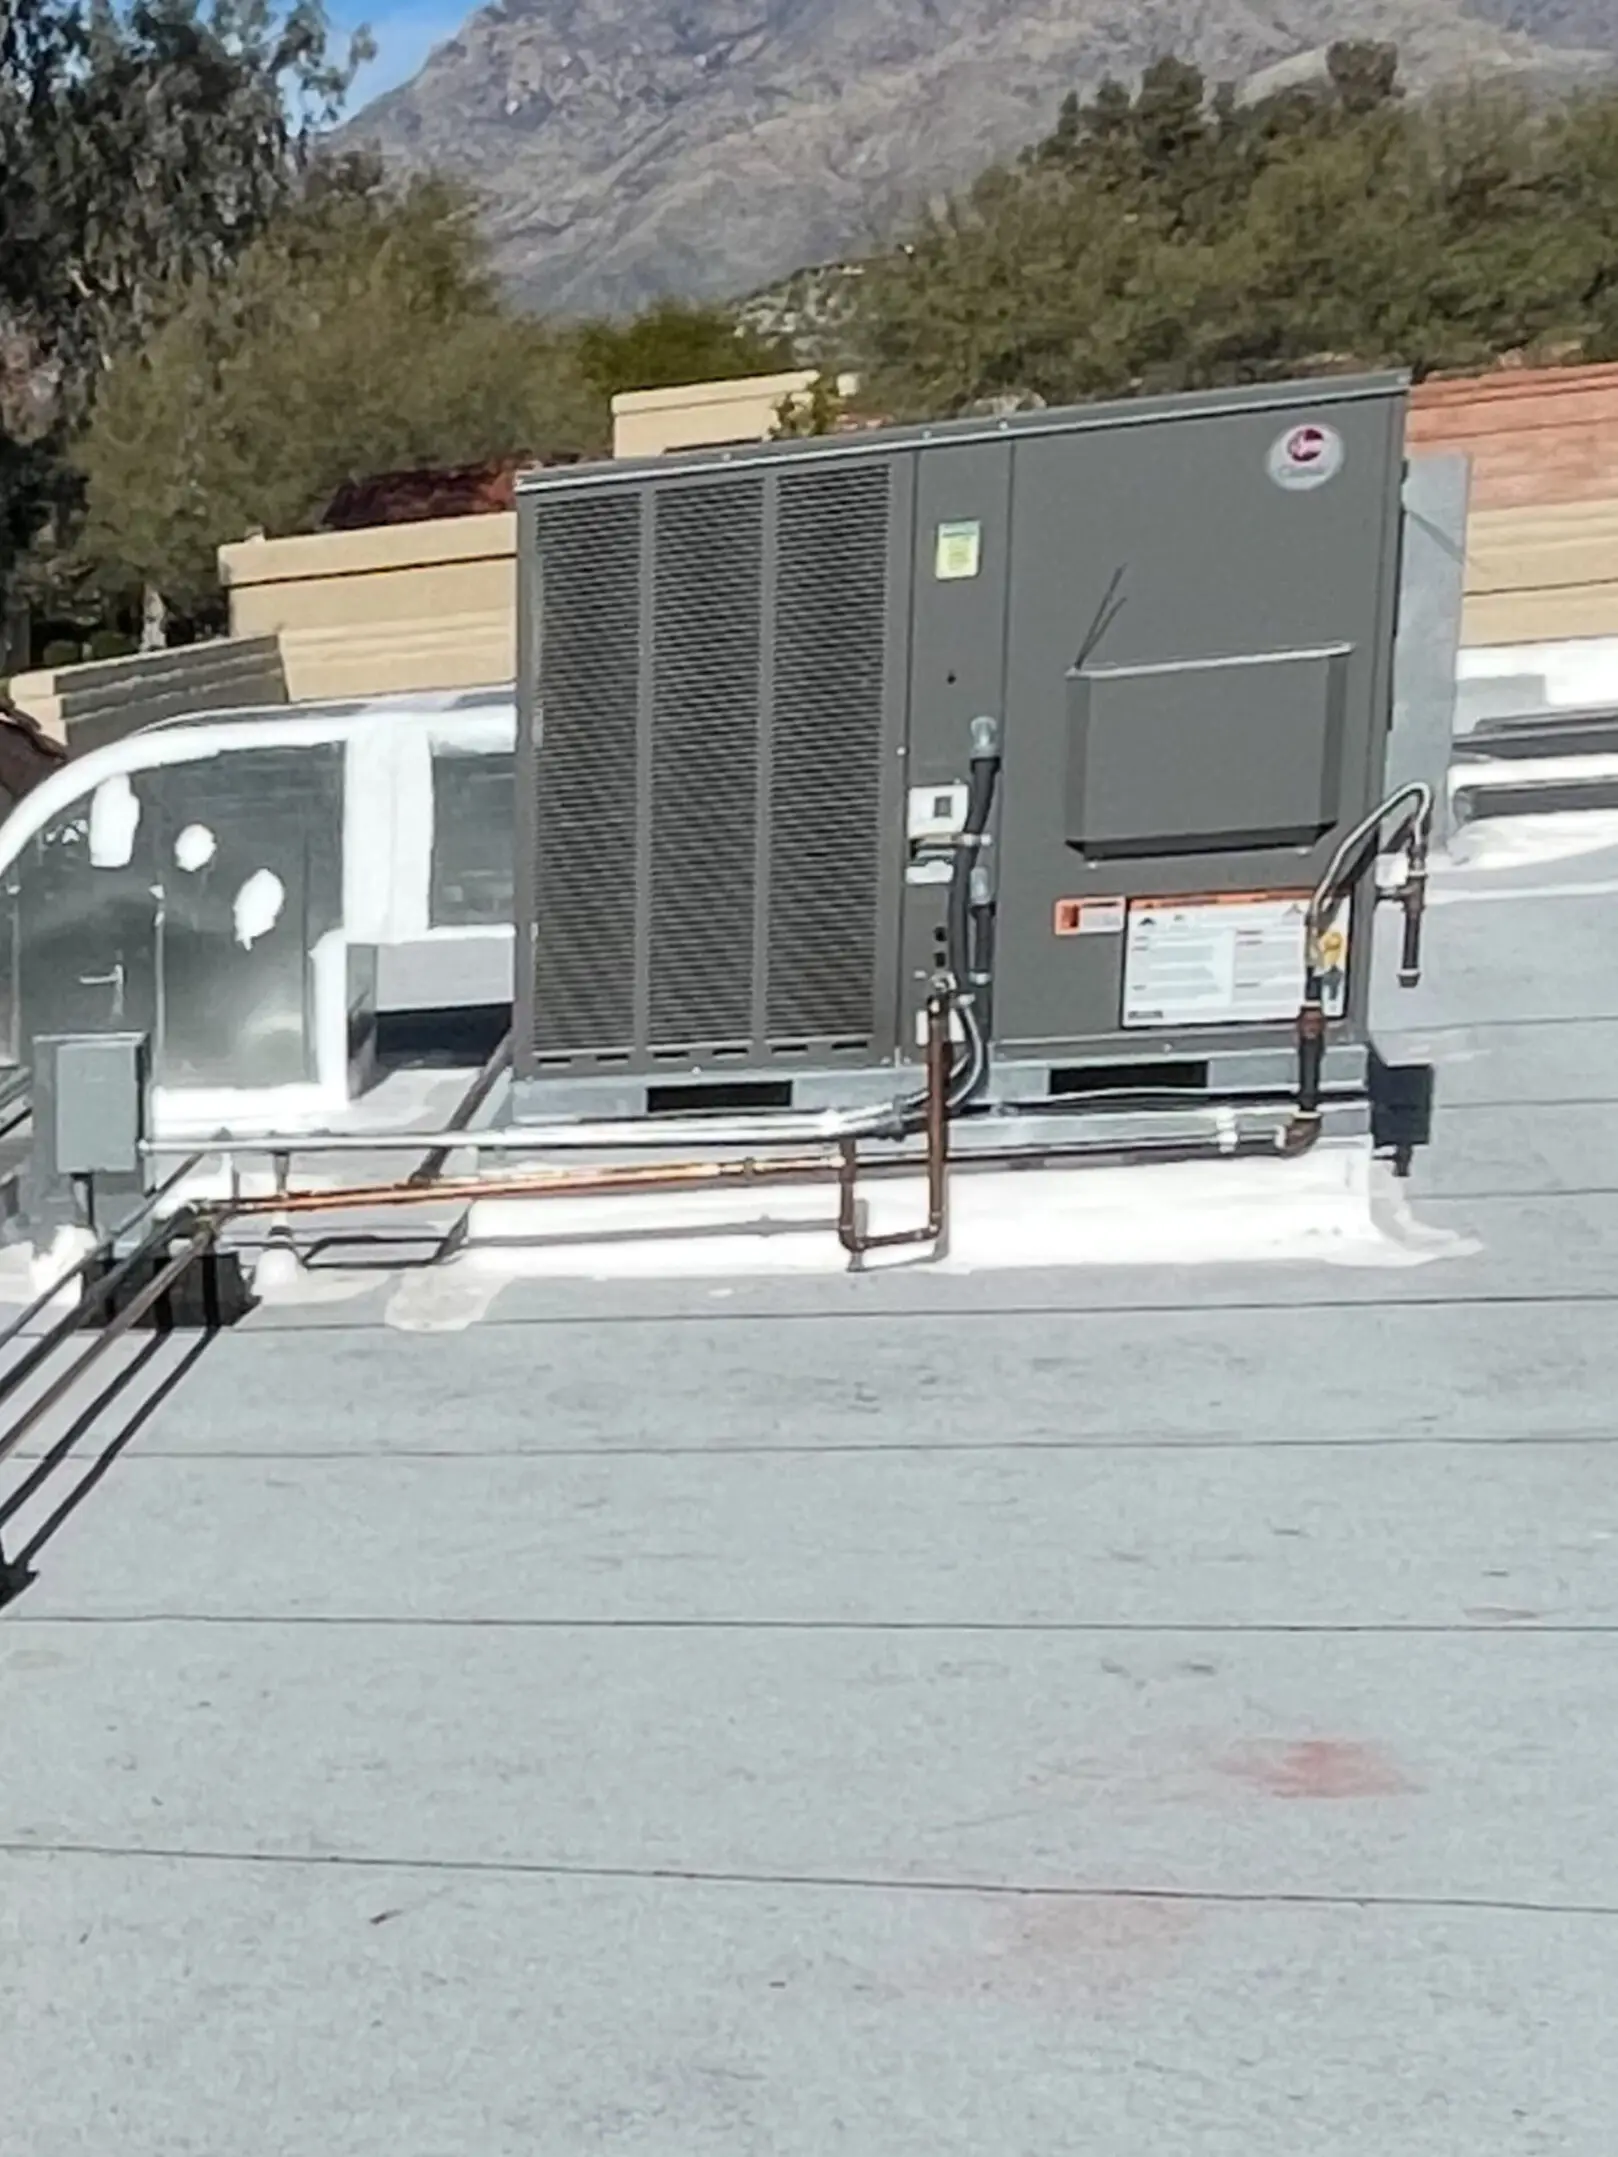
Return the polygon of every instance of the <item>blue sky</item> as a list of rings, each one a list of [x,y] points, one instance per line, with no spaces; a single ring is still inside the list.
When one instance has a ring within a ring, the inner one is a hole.
[[[365,68],[355,87],[349,110],[413,76],[434,46],[453,34],[476,4],[476,0],[373,0],[369,6],[362,0],[328,0],[328,12],[335,30],[344,37],[361,24],[369,25],[378,48],[378,57]]]

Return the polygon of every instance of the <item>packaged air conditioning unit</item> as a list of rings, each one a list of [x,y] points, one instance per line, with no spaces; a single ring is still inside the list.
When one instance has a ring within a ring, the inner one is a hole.
[[[677,1109],[859,1106],[909,1083],[922,1054],[922,1010],[943,955],[953,863],[967,813],[974,722],[992,721],[1002,765],[995,819],[977,861],[997,900],[986,1103],[1028,1109],[1107,1093],[1215,1102],[1289,1087],[1304,969],[1304,908],[1342,843],[1382,800],[1397,599],[1406,381],[1382,377],[1213,393],[537,473],[520,481],[516,1114],[526,1119],[639,1115]],[[1326,1094],[1364,1092],[1372,880],[1360,860],[1317,944]]]

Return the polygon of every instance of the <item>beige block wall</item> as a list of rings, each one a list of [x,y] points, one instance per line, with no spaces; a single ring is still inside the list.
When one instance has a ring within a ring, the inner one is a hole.
[[[515,516],[506,512],[341,532],[250,539],[219,550],[234,637],[278,637],[289,695],[294,702],[405,692],[471,688],[509,682],[515,673]],[[783,399],[808,395],[817,377],[808,370],[622,395],[614,400],[615,454],[621,457],[657,456],[672,450],[766,439],[774,431]],[[851,395],[858,383],[845,376],[839,388]]]
[[[279,638],[288,695],[295,701],[494,685],[511,680],[515,667],[515,517],[508,512],[346,532],[251,540],[221,550],[219,567],[229,594],[233,636]],[[1473,508],[1463,640],[1470,647],[1618,635],[1618,485],[1601,498]],[[615,400],[616,448],[620,456],[655,456],[679,448],[766,437],[783,396],[806,393],[815,377],[807,372],[639,393]],[[1537,409],[1517,384],[1508,396],[1489,384],[1490,418],[1509,405],[1516,419]],[[1609,385],[1586,377],[1569,386],[1584,397]],[[1428,446],[1446,451],[1457,445],[1440,425]],[[1446,419],[1460,402],[1455,385],[1445,385]]]
[[[515,517],[504,512],[353,531],[245,541],[220,550],[220,572],[229,596],[233,635],[277,635],[293,701],[486,686],[511,681],[515,668]]]
[[[1466,646],[1515,645],[1580,638],[1618,636],[1618,496],[1610,500],[1559,504],[1553,507],[1476,509],[1469,522],[1463,642]]]
[[[806,398],[818,378],[814,370],[797,370],[772,375],[624,393],[612,398],[615,458],[651,458],[679,450],[768,440],[776,428],[782,402]],[[849,397],[858,387],[854,376],[839,377],[840,393]]]

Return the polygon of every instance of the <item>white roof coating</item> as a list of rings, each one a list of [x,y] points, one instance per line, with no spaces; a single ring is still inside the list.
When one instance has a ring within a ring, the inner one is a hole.
[[[1600,2002],[1618,1993],[1618,1444],[1618,1015],[1611,818],[1470,826],[1437,876],[1423,988],[1385,996],[1383,1050],[1438,1062],[1438,1124],[1409,1191],[1412,1218],[1445,1242],[1414,1265],[1330,1265],[1308,1256],[846,1275],[508,1277],[442,1330],[444,1292],[387,1245],[328,1252],[333,1294],[268,1306],[211,1345],[161,1344],[136,1390],[195,1357],[0,1623],[0,1997],[7,2143],[34,2157],[584,2157],[827,2157],[1179,2157],[1611,2157],[1618,2071]]]

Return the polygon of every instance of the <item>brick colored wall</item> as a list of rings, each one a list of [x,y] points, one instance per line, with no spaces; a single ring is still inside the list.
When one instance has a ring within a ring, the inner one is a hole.
[[[1508,510],[1618,500],[1618,364],[1538,370],[1504,370],[1481,377],[1423,382],[1414,389],[1408,432],[1409,451],[1462,451],[1471,459],[1473,511]]]
[[[1406,441],[1411,455],[1444,452],[1465,454],[1471,465],[1464,644],[1509,647],[1618,636],[1618,365],[1496,371],[1482,377],[1424,382],[1414,389]]]

